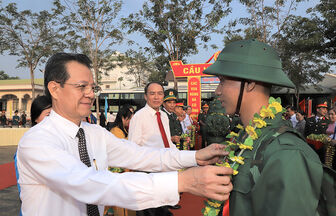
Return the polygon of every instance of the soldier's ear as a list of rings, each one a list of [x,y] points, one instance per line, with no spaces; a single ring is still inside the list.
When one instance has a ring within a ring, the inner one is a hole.
[[[247,92],[251,92],[254,88],[255,90],[256,84],[256,82],[250,81],[249,81],[245,83],[245,89]]]

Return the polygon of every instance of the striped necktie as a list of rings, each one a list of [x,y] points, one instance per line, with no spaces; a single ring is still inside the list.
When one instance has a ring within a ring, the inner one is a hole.
[[[91,167],[91,164],[87,149],[86,144],[85,136],[84,131],[82,128],[79,128],[79,130],[76,136],[79,138],[78,145],[80,159],[86,166]],[[87,204],[87,212],[88,216],[99,216],[99,212],[98,207],[97,205]]]

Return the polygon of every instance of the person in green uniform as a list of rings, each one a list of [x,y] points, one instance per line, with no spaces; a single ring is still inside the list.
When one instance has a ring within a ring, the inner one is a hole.
[[[225,108],[221,107],[221,102],[216,97],[214,100],[209,103],[209,109],[208,114],[206,119],[207,131],[207,136],[206,134],[208,144],[217,143],[221,143],[228,139],[225,137],[229,134],[230,130],[230,120],[228,116],[226,114]]]
[[[207,129],[206,120],[209,108],[209,105],[207,104],[203,104],[202,108],[202,112],[198,115],[198,122],[200,126],[200,131],[202,138],[202,148],[205,148],[207,145],[206,140],[207,142]]]
[[[232,182],[234,188],[230,195],[230,216],[275,216],[279,215],[284,216],[292,215],[301,216],[320,215],[317,210],[319,201],[320,190],[322,182],[323,169],[318,156],[290,126],[290,122],[282,118],[282,113],[280,112],[266,120],[267,125],[261,128],[257,138],[253,140],[253,149],[244,152],[241,156],[245,158],[244,163],[239,166],[237,175],[233,176]],[[282,65],[278,54],[274,48],[255,39],[232,42],[221,51],[216,62],[206,69],[203,73],[218,76],[221,81],[215,92],[228,115],[239,114],[245,130],[254,119],[257,112],[261,115],[262,109],[269,106],[270,92],[272,85],[291,88],[295,87],[291,80],[286,76],[282,69]],[[246,132],[242,130],[237,142],[244,142]],[[279,132],[281,128],[287,128],[292,130]],[[271,140],[268,144],[266,140]]]
[[[182,128],[177,116],[174,112],[175,110],[177,98],[177,91],[173,89],[168,89],[164,91],[164,100],[162,109],[167,115],[169,119],[169,124],[172,142],[176,145],[176,144],[180,143],[180,137],[182,133]],[[178,147],[181,151],[181,146],[177,146]]]
[[[182,128],[177,116],[174,112],[175,110],[177,99],[177,91],[173,89],[168,89],[164,91],[164,101],[162,105],[162,111],[164,111],[167,115],[169,119],[169,126],[171,135],[171,139],[172,141],[176,146],[179,150],[182,150],[181,140]],[[181,206],[177,204],[173,206],[168,206],[168,208],[173,209],[179,209],[182,207]]]

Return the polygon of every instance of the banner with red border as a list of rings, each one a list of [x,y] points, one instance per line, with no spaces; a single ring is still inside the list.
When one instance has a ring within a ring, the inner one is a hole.
[[[183,64],[183,62],[181,61],[170,61],[170,65],[172,69],[173,73],[175,77],[179,77],[198,76],[210,76],[212,75],[203,74],[203,71],[208,67],[212,64],[211,63],[195,64]]]
[[[200,111],[201,107],[201,89],[200,78],[199,76],[195,76],[193,77],[189,76],[188,79],[188,105],[192,107],[192,115],[197,116]]]

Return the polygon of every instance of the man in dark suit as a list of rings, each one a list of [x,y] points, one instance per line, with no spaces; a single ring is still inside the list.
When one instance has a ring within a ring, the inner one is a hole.
[[[206,141],[207,137],[206,138],[207,133],[206,122],[207,115],[209,108],[208,104],[204,104],[202,107],[202,114],[201,112],[198,116],[198,121],[200,126],[200,130],[202,138],[202,148],[205,148],[207,144],[206,145]]]
[[[182,133],[182,128],[177,116],[174,112],[176,106],[177,96],[177,91],[173,89],[168,89],[164,91],[164,100],[162,109],[167,115],[169,119],[169,124],[171,136],[171,138],[176,147],[181,150],[181,146],[177,145],[178,144],[180,143],[180,137]]]
[[[177,98],[177,91],[173,89],[168,89],[164,91],[164,100],[162,109],[167,115],[169,119],[169,124],[172,142],[173,142],[180,151],[183,147],[181,143],[181,139],[180,137],[182,133],[182,127],[179,121],[177,116],[174,112],[176,106]],[[178,204],[173,206],[168,206],[168,208],[174,209],[178,209],[182,207]]]
[[[313,116],[307,119],[304,132],[305,137],[309,136],[311,134],[326,134],[326,131],[328,127],[329,121],[329,120],[325,117],[328,111],[328,104],[326,99],[324,98],[319,98],[317,99],[316,110],[316,116]],[[324,162],[325,148],[315,149],[313,145],[310,145],[317,153],[319,155],[321,162]]]
[[[329,122],[327,118],[325,117],[328,111],[328,109],[327,100],[324,98],[319,98],[317,99],[316,112],[316,116],[313,116],[307,119],[306,125],[305,128],[305,133],[304,133],[306,137],[310,135],[311,134],[325,134]]]

